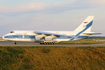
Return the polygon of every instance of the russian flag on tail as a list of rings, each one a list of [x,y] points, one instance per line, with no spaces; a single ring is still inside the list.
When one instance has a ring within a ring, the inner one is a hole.
[[[84,22],[84,24],[87,24],[87,22]]]

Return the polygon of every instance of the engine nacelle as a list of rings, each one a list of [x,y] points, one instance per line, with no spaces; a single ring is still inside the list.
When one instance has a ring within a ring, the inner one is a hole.
[[[40,40],[47,35],[41,34],[43,35],[39,35],[35,36],[35,40]]]
[[[54,39],[51,37],[45,37],[45,41],[52,41]]]
[[[51,41],[55,38],[57,37],[53,35],[52,35],[50,36],[45,37],[45,41]]]
[[[41,40],[43,38],[40,36],[35,36],[35,40]]]

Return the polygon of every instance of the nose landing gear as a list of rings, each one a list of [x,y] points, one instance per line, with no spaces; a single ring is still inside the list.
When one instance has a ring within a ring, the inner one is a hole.
[[[15,42],[15,45],[17,45],[17,42]]]

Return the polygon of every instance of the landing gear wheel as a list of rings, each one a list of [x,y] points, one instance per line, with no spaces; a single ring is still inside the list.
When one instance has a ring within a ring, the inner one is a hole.
[[[48,45],[48,43],[45,44]]]
[[[41,42],[40,45],[42,44]]]
[[[49,45],[50,45],[49,41],[48,44]]]
[[[48,45],[47,41],[46,43],[45,41],[44,45]]]
[[[17,42],[15,42],[15,45],[17,45]]]
[[[48,43],[51,45],[52,45],[52,42]]]
[[[54,45],[55,45],[54,41],[53,44]]]

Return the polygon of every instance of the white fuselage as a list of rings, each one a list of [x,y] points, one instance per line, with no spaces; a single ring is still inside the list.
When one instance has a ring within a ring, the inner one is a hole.
[[[13,31],[13,33],[9,33],[3,36],[4,41],[5,40],[12,41],[37,41],[35,40],[35,36],[39,35],[38,34],[33,32],[34,31]],[[60,36],[53,39],[52,41],[56,42],[65,41],[70,41],[71,38],[75,36],[78,32],[74,31],[45,31],[43,32],[55,33],[59,34],[63,34],[64,36]],[[77,39],[82,39],[82,36],[83,38],[88,36],[83,36],[81,33],[80,37],[81,35],[81,37]],[[65,36],[65,35],[66,35],[67,36]]]

